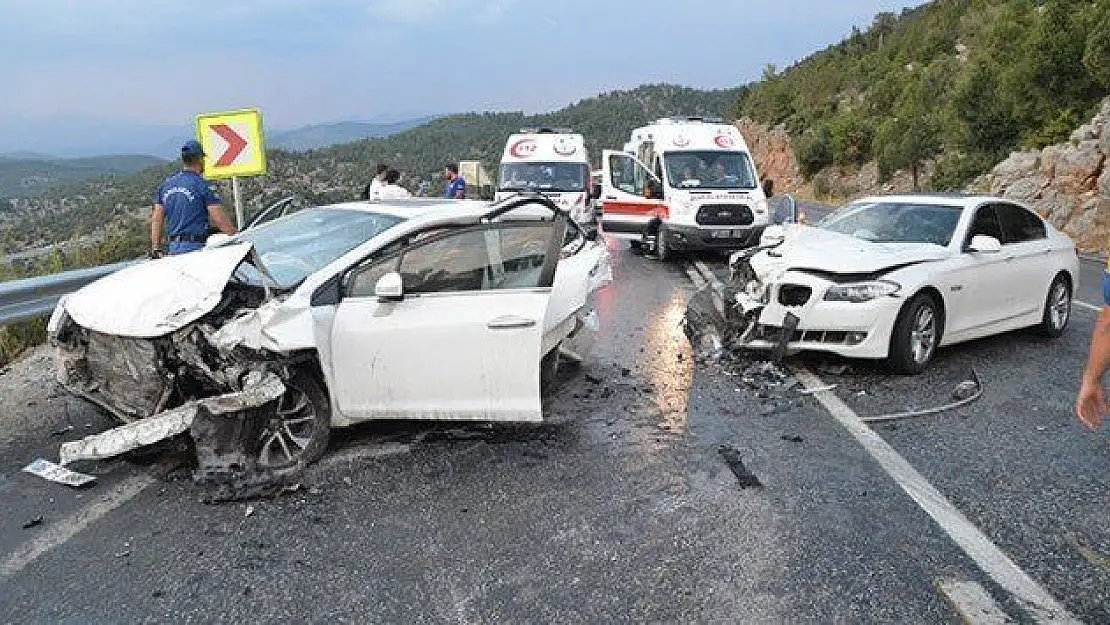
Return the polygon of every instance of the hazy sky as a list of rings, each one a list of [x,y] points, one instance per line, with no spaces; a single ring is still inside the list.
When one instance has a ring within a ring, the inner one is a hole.
[[[757,78],[767,62],[783,66],[844,37],[853,25],[866,26],[877,12],[921,3],[885,0],[75,0],[0,0],[0,120],[59,117],[142,124],[190,124],[197,113],[250,106],[262,107],[269,125],[284,126],[381,116],[485,110],[547,111],[599,92],[663,81],[699,87],[732,87]]]

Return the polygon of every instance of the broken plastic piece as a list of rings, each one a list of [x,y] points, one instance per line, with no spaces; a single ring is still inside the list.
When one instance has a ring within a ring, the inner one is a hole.
[[[48,460],[39,458],[35,460],[21,470],[53,482],[73,487],[82,487],[95,481],[95,477],[75,472]]]
[[[92,460],[113,457],[188,431],[201,405],[213,414],[227,414],[258,407],[277,399],[285,392],[285,386],[275,374],[267,374],[255,383],[240,391],[188,403],[180,407],[103,432],[78,441],[63,443],[60,452],[60,462],[64,465],[79,460]]]

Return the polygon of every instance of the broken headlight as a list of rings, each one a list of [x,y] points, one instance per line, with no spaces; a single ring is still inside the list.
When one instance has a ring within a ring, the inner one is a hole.
[[[824,301],[830,301],[862,303],[886,296],[892,296],[898,293],[901,287],[897,283],[881,280],[835,285],[826,290]]]

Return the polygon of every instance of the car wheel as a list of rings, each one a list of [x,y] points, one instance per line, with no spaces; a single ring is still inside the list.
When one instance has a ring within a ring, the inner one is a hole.
[[[330,435],[331,411],[328,397],[315,376],[305,371],[298,370],[288,379],[282,379],[287,389],[285,394],[279,399],[273,412],[269,414],[260,435],[258,463],[261,467],[273,469],[292,466],[299,463],[308,464],[318,460],[326,450]]]
[[[1066,329],[1071,317],[1072,301],[1071,287],[1068,279],[1063,275],[1059,275],[1055,279],[1049,289],[1046,299],[1042,319],[1038,329],[1042,335],[1052,338],[1060,337]]]
[[[920,292],[909,300],[903,307],[895,323],[891,339],[890,354],[887,362],[897,372],[915,376],[925,370],[932,359],[940,342],[942,327],[939,306],[934,298]]]
[[[540,388],[541,396],[550,395],[555,389],[559,368],[560,361],[559,346],[556,346],[541,359],[540,366]]]
[[[637,239],[629,240],[629,246],[632,253],[637,254],[643,254],[643,242]]]

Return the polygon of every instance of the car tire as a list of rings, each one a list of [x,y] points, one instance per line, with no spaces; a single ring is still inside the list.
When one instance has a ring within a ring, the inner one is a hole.
[[[560,361],[559,346],[556,346],[541,359],[540,364],[540,390],[541,396],[548,396],[554,391],[558,377]]]
[[[629,245],[630,249],[633,254],[640,255],[644,253],[644,249],[643,242],[637,239],[629,240]]]
[[[1059,338],[1065,331],[1071,318],[1072,304],[1072,291],[1070,281],[1064,274],[1060,274],[1053,281],[1046,296],[1041,323],[1036,328],[1041,335],[1051,338]]]
[[[315,375],[304,369],[291,370],[292,375],[283,381],[287,389],[272,410],[268,410],[258,443],[258,463],[261,468],[278,469],[315,462],[325,453],[329,442],[332,412],[328,395]]]
[[[907,301],[896,319],[892,333],[889,354],[887,361],[889,366],[897,373],[908,375],[916,375],[922,373],[928,366],[932,360],[940,343],[943,329],[940,305],[931,295],[919,293]]]

